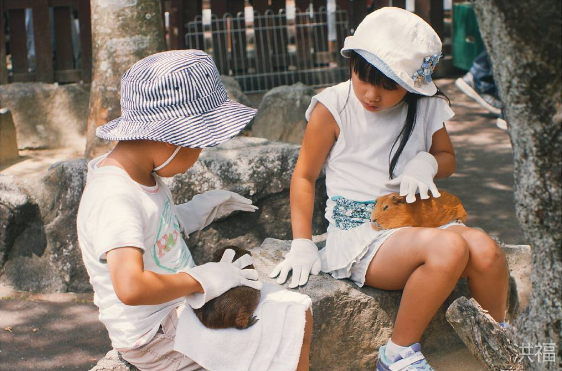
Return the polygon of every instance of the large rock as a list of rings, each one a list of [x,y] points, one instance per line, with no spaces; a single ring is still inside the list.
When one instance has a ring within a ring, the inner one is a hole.
[[[239,137],[225,143],[217,148],[203,151],[198,162],[186,173],[167,180],[177,203],[186,202],[195,195],[211,189],[225,189],[236,192],[251,199],[260,208],[254,213],[236,213],[223,220],[218,220],[202,231],[191,234],[188,244],[197,263],[210,260],[213,251],[219,247],[232,244],[248,248],[259,245],[267,236],[286,240],[292,237],[290,219],[289,188],[293,170],[301,147],[295,145],[270,141],[260,138]],[[324,214],[326,196],[324,175],[316,183],[316,196],[313,223],[313,234],[319,234],[325,232],[327,225]]]
[[[378,347],[384,344],[391,334],[401,297],[401,291],[387,291],[366,287],[359,289],[349,280],[334,280],[331,276],[322,273],[317,276],[311,276],[307,285],[297,290],[312,297],[314,318],[313,339],[311,350],[311,370],[327,370],[334,371],[375,369]],[[466,280],[461,280],[453,292],[441,307],[425,331],[421,341],[427,353],[442,352],[462,346],[462,342],[446,319],[446,311],[453,301],[462,296],[470,296]],[[255,261],[254,265],[260,274],[260,281],[274,283],[276,281],[267,277],[275,265],[279,263],[290,249],[290,241],[283,241],[267,238],[260,247],[251,250]],[[508,249],[515,250],[507,245],[504,250]],[[290,278],[285,285],[287,288]]]
[[[331,276],[322,273],[317,276],[310,276],[308,284],[297,290],[311,297],[313,304],[314,323],[310,359],[310,371],[350,371],[375,369],[378,348],[386,342],[391,335],[401,298],[401,292],[380,290],[367,287],[359,289],[349,280],[335,280]],[[469,295],[466,281],[462,279],[430,323],[421,340],[426,353],[442,353],[464,347],[463,343],[446,319],[446,311],[457,298]],[[258,247],[252,249],[255,268],[259,271],[261,281],[275,284],[275,279],[269,279],[269,273],[284,257],[290,249],[291,241],[286,241],[268,238]],[[129,371],[128,366],[119,359],[115,353],[110,353],[92,371],[113,370],[111,369]],[[503,246],[504,251],[514,257],[516,252],[521,250],[511,246]],[[323,245],[322,236],[315,239],[319,246]],[[290,278],[284,286],[287,288]]]
[[[30,201],[27,192],[17,184],[14,177],[0,174],[0,268],[2,267],[11,251],[16,240],[28,226],[30,222],[38,217],[38,210]]]
[[[246,247],[258,246],[266,237],[291,238],[289,199],[289,187],[293,169],[299,153],[299,146],[283,143],[270,142],[264,139],[241,137],[232,140],[218,147],[205,150],[198,161],[187,173],[165,180],[170,187],[177,203],[187,202],[196,194],[213,189],[228,189],[251,199],[260,209],[254,213],[235,213],[190,236],[188,243],[197,262],[209,261],[213,250],[227,244],[235,244]],[[9,257],[0,279],[3,283],[19,290],[42,292],[60,292],[67,291],[82,292],[91,290],[87,273],[83,264],[76,233],[76,216],[85,181],[87,168],[86,159],[53,164],[47,174],[38,180],[24,184],[30,197],[22,198],[20,207],[28,207],[36,211],[26,224],[20,225],[11,221],[14,207],[6,207],[4,202],[0,202],[0,213],[5,237],[0,234],[0,255]],[[324,178],[320,177],[316,187],[316,204],[314,220],[314,234],[325,232],[327,226],[323,215],[326,195]],[[11,189],[16,187],[14,181],[9,181]],[[9,194],[2,192],[2,197]]]
[[[316,93],[314,89],[300,83],[290,86],[282,86],[274,88],[265,94],[259,106],[252,128],[252,136],[266,138],[272,140],[301,144],[306,127],[305,113],[310,103],[311,99]]]
[[[0,166],[7,164],[19,158],[19,154],[17,144],[17,136],[15,127],[10,110],[6,108],[0,108]]]
[[[222,75],[220,76],[222,83],[223,83],[228,95],[228,98],[249,107],[253,107],[250,101],[243,91],[238,82],[231,76]],[[248,129],[251,127],[247,127]]]
[[[82,292],[91,290],[87,273],[83,264],[76,233],[76,216],[80,198],[85,184],[86,160],[60,162],[51,166],[45,176],[30,183],[21,184],[30,196],[26,201],[26,206],[37,211],[28,217],[25,227],[16,237],[10,248],[10,252],[0,279],[2,283],[19,290],[48,293],[69,291]]]
[[[17,133],[19,150],[30,149],[66,147],[78,140],[83,144],[86,130],[90,86],[86,84],[67,84],[63,85],[40,83],[13,83],[5,85],[0,85],[0,103],[12,112],[13,118]]]

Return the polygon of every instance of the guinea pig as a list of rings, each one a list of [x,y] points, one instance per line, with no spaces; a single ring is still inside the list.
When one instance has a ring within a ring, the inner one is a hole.
[[[419,227],[438,227],[453,221],[458,220],[465,222],[467,214],[459,198],[447,192],[441,191],[441,196],[438,198],[431,197],[428,199],[423,200],[417,197],[415,202],[407,204],[405,196],[401,196],[397,193],[393,193],[377,198],[376,203],[371,216],[371,222],[372,228],[378,230],[398,228],[406,226]]]
[[[203,307],[194,310],[196,315],[204,326],[211,329],[221,329],[230,328],[245,329],[250,327],[255,324],[258,320],[253,314],[259,303],[261,296],[260,290],[245,286],[239,286],[231,289],[206,303]],[[226,249],[231,249],[235,251],[234,261],[246,254],[251,254],[246,250],[236,246],[228,246],[218,250],[213,254],[212,261],[219,262]],[[244,268],[254,269],[253,265]]]

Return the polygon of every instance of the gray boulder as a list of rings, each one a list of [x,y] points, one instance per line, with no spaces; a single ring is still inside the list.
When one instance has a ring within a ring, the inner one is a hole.
[[[224,85],[228,95],[228,98],[249,107],[253,107],[250,101],[243,91],[238,82],[231,76],[221,75],[221,80]]]
[[[12,117],[10,110],[6,108],[0,108],[0,166],[4,167],[3,166],[14,161],[19,158],[19,154],[17,144],[17,138],[15,126]]]
[[[310,276],[309,283],[297,290],[311,297],[313,304],[314,325],[310,357],[311,371],[346,371],[375,369],[379,346],[386,343],[392,332],[401,297],[401,291],[387,291],[366,287],[359,289],[349,280],[336,280],[326,274],[321,273],[317,276]],[[457,286],[430,323],[421,340],[425,354],[453,352],[464,345],[446,319],[446,311],[457,298],[469,295],[468,287],[465,280],[461,280]],[[259,271],[261,281],[275,284],[275,279],[269,278],[269,272],[281,261],[290,249],[291,242],[267,238],[259,247],[252,249],[255,268]],[[91,371],[118,370],[130,371],[128,366],[117,358],[116,354],[110,352],[97,366],[104,365],[105,368],[95,368]],[[517,252],[525,251],[517,246],[502,246],[506,254],[517,260]],[[318,235],[315,239],[319,246],[323,245],[323,237]],[[289,279],[284,286],[288,288]],[[512,276],[517,272],[511,271]]]
[[[301,83],[298,83],[291,86],[282,86],[274,88],[265,94],[259,106],[252,128],[252,136],[266,138],[270,140],[287,142],[301,144],[306,127],[305,113],[310,103],[311,99],[316,93],[314,89]]]
[[[82,292],[91,290],[87,273],[83,264],[76,233],[76,216],[80,199],[85,184],[86,160],[55,163],[51,166],[46,175],[34,181],[21,185],[30,196],[26,201],[26,206],[34,210],[34,214],[29,214],[25,227],[16,237],[10,248],[9,256],[0,278],[0,282],[18,290],[47,293],[71,291]]]
[[[259,245],[267,237],[287,239],[291,237],[289,198],[289,187],[293,169],[299,153],[299,146],[283,143],[270,142],[264,139],[240,137],[215,148],[205,150],[198,161],[187,173],[165,180],[172,190],[176,203],[187,202],[196,194],[213,189],[225,189],[233,191],[251,199],[260,209],[254,213],[234,213],[191,235],[187,241],[197,263],[209,261],[214,250],[227,244],[235,244],[248,248]],[[7,189],[12,189],[21,208],[29,208],[35,213],[25,219],[26,223],[13,221],[15,208],[7,201],[0,202],[0,217],[2,221],[0,232],[0,256],[8,258],[0,277],[1,282],[15,289],[38,292],[91,291],[87,273],[83,264],[76,233],[76,218],[78,207],[85,183],[87,160],[54,163],[43,178],[23,185],[26,190],[19,191],[13,180],[5,181]],[[325,181],[322,176],[317,182],[314,233],[323,233],[327,226],[323,216],[325,201]],[[3,191],[1,200],[11,194]]]
[[[13,83],[0,86],[0,103],[11,111],[16,129],[19,149],[31,149],[67,147],[78,140],[82,144],[85,136],[88,113],[89,95],[90,86],[86,84],[67,84],[63,85],[40,83]]]
[[[203,151],[197,163],[186,173],[167,180],[168,184],[177,203],[187,202],[195,195],[211,189],[224,189],[236,192],[252,200],[260,208],[254,213],[235,213],[225,219],[216,221],[202,231],[194,233],[189,237],[188,244],[197,263],[209,261],[214,250],[222,246],[234,244],[246,248],[259,245],[267,236],[286,240],[292,237],[290,220],[289,187],[294,167],[300,150],[300,146],[285,143],[271,142],[261,138],[239,137],[225,143],[217,148]],[[313,221],[313,234],[319,234],[325,232],[328,223],[323,218],[326,196],[324,175],[317,180],[315,207]]]

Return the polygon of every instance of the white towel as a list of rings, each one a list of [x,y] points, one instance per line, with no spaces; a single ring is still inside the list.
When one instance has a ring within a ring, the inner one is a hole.
[[[246,330],[230,329],[209,329],[203,326],[189,305],[180,313],[174,349],[184,354],[209,371],[293,371],[297,368],[304,333],[305,317],[305,312],[311,305],[310,297],[292,291],[286,290],[279,286],[264,283],[259,304],[254,314],[259,320],[256,324]]]

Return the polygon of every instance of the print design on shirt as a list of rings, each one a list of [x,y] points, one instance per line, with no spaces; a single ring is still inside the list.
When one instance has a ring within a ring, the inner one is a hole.
[[[181,229],[176,216],[172,211],[172,207],[170,201],[166,200],[161,216],[156,241],[153,246],[152,253],[154,260],[159,267],[170,272],[175,273],[179,270],[188,266],[195,266],[191,254],[180,233]]]

